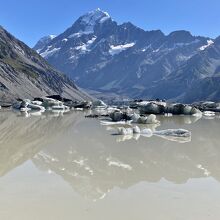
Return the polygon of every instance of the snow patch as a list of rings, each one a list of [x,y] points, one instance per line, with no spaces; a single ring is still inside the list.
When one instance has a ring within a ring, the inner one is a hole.
[[[46,51],[45,51],[42,53],[40,53],[41,56],[45,58],[50,56],[54,54],[60,50],[62,48],[57,48],[49,49],[53,46],[48,46]]]
[[[82,30],[78,31],[80,32],[74,33],[68,36],[68,38],[78,38],[82,36],[83,35],[88,35],[93,33],[93,30],[88,30],[88,29],[85,31],[80,31]]]
[[[113,56],[114,55],[116,55],[129,48],[133,47],[135,44],[133,41],[132,43],[128,43],[128,44],[113,46],[115,45],[110,45],[109,53]]]
[[[51,40],[55,38],[57,36],[55,35],[49,35],[49,37]]]
[[[215,42],[211,41],[213,40],[207,40],[207,44],[200,47],[199,50],[203,51],[204,50]]]
[[[96,39],[96,37],[93,37],[93,38],[87,41],[87,43],[83,43],[83,44],[76,47],[74,48],[77,50],[85,51],[89,51],[91,46]]]

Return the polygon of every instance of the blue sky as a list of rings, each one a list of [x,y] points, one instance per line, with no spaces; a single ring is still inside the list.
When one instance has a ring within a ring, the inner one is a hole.
[[[220,0],[6,0],[2,0],[1,3],[0,24],[10,32],[30,46],[33,46],[40,37],[50,34],[57,34],[61,33],[73,23],[78,17],[87,12],[99,7],[103,10],[108,12],[113,19],[119,23],[129,21],[146,30],[160,29],[166,34],[167,34],[175,30],[181,30],[183,29],[191,31],[191,34],[209,36],[214,38],[220,35]]]

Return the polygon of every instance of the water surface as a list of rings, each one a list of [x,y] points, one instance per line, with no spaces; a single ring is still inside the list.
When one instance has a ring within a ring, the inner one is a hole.
[[[217,117],[210,119],[181,116],[169,117],[158,117],[162,124],[158,127],[152,126],[149,128],[158,130],[170,128],[184,128],[192,132],[191,140],[181,143],[175,140],[170,140],[155,136],[149,137],[125,137],[113,135],[113,128],[100,125],[100,121],[96,119],[86,119],[83,112],[73,112],[65,115],[53,114],[25,117],[18,113],[0,112],[0,219],[8,220],[46,220],[50,219],[107,220],[113,219],[124,220],[144,220],[148,219],[165,220],[198,220],[220,219],[220,136],[219,132],[220,124],[220,119]]]

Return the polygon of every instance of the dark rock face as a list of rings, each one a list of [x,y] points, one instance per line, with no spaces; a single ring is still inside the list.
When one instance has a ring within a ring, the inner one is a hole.
[[[160,30],[150,31],[145,31],[128,22],[120,25],[113,21],[107,13],[97,9],[82,16],[69,28],[55,38],[44,44],[38,52],[42,56],[51,64],[75,80],[79,86],[90,90],[94,90],[105,93],[113,93],[134,98],[162,98],[190,102],[200,99],[216,99],[220,98],[220,90],[217,86],[216,79],[220,70],[219,39],[213,40],[209,38],[197,36],[192,36],[190,32],[182,30],[173,32],[166,36]],[[211,84],[214,84],[203,92],[204,87]]]
[[[0,26],[0,101],[11,101],[17,98],[30,98],[42,96],[47,95],[58,94],[64,97],[69,98],[81,100],[88,99],[89,97],[78,89],[75,85],[73,81],[63,74],[59,72],[53,68],[40,56],[36,52],[20,41],[18,40]]]

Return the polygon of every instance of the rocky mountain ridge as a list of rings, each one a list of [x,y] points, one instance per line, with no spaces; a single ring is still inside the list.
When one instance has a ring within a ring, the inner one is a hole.
[[[146,31],[137,27],[130,22],[119,24],[112,19],[109,14],[97,9],[80,17],[72,26],[62,33],[48,42],[41,48],[35,46],[35,50],[51,64],[58,69],[63,71],[70,77],[80,86],[89,90],[94,90],[104,94],[114,93],[117,95],[133,98],[162,98],[188,102],[195,101],[199,99],[220,99],[220,91],[215,82],[218,81],[218,72],[220,68],[220,60],[218,43],[218,39],[212,39],[207,37],[193,36],[190,32],[183,30],[175,31],[166,36],[161,30]],[[209,82],[213,82],[213,87],[206,89]],[[199,90],[202,94],[197,94]]]
[[[77,88],[73,81],[68,78],[67,76],[56,70],[52,67],[39,55],[33,50],[10,34],[2,27],[0,27],[0,101],[10,101],[14,100],[18,98],[30,98],[47,95],[58,94],[68,98],[80,100],[89,99],[88,95]]]

